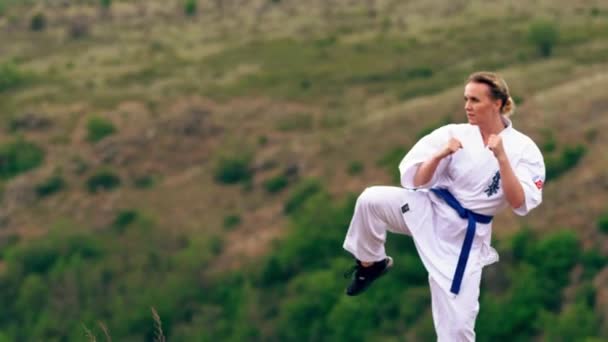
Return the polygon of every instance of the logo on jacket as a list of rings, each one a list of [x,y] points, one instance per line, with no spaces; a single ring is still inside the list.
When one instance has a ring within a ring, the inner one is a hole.
[[[493,177],[491,183],[484,191],[487,195],[489,197],[497,193],[500,187],[500,174],[498,170]]]
[[[543,179],[539,176],[535,176],[533,179],[534,184],[536,185],[537,189],[542,190],[544,183]]]

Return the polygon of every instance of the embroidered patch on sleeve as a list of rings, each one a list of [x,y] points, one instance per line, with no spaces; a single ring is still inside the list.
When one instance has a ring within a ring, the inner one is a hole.
[[[543,178],[539,176],[535,176],[533,179],[534,184],[536,185],[537,189],[542,190],[544,183]]]

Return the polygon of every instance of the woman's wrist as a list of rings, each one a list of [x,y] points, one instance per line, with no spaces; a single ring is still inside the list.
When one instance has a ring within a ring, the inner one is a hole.
[[[447,148],[445,148],[445,149],[439,152],[432,157],[437,161],[442,161],[441,160],[449,155],[450,155],[450,150]]]

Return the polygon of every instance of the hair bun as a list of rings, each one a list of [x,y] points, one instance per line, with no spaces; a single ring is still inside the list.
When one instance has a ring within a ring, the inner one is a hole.
[[[511,96],[509,96],[503,107],[501,111],[503,115],[508,116],[512,115],[515,109],[515,103]]]

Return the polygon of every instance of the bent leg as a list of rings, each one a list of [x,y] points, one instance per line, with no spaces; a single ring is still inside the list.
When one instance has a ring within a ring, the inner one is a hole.
[[[343,246],[348,251],[352,254],[359,260],[363,262],[372,262],[383,260],[386,256],[384,246],[387,230],[396,233],[412,235],[405,223],[401,210],[402,205],[406,203],[407,190],[399,187],[381,186],[375,186],[368,188],[361,193],[357,200],[353,216]]]
[[[475,341],[475,332],[474,330],[476,318],[479,311],[479,295],[481,275],[481,271],[465,277],[459,294],[455,296],[450,292],[443,288],[429,276],[429,280],[432,298],[432,313],[438,342],[468,342]]]

